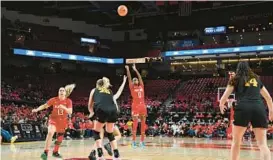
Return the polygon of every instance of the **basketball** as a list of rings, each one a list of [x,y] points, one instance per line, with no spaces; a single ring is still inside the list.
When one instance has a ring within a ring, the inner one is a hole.
[[[127,15],[128,11],[128,8],[124,5],[120,5],[117,10],[120,17],[121,15],[122,17]]]

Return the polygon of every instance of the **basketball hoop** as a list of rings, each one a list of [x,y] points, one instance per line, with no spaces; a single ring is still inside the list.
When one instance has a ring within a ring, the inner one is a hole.
[[[94,46],[95,45],[91,44],[89,46],[89,52],[92,53],[94,52]]]
[[[226,87],[218,87],[217,96],[217,101],[219,102],[221,97],[222,97],[226,89]],[[236,94],[232,93],[229,98],[230,99],[236,100],[235,99],[235,95]]]

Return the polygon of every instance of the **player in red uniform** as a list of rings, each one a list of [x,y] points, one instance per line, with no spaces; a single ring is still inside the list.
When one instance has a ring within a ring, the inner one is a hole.
[[[133,128],[132,132],[133,134],[133,138],[132,147],[135,148],[136,148],[136,135],[138,123],[138,119],[140,118],[141,122],[141,139],[140,146],[143,147],[145,146],[144,142],[145,132],[145,125],[147,114],[147,109],[145,104],[144,89],[144,84],[141,76],[139,72],[136,68],[135,63],[132,67],[133,69],[136,73],[138,78],[133,78],[132,80],[129,68],[130,67],[126,65],[125,67],[127,72],[127,76],[129,80],[129,86],[132,98],[132,110]]]
[[[230,139],[232,138],[232,127],[234,119],[234,100],[231,100],[230,104],[231,102],[230,111],[230,119],[229,128],[227,130],[227,138]],[[229,81],[230,79],[235,77],[235,72],[233,71],[229,71],[228,75],[229,73]]]
[[[68,122],[68,115],[72,115],[72,103],[71,99],[67,98],[71,93],[73,90],[75,86],[75,84],[70,84],[72,85],[67,85],[66,87],[62,87],[60,88],[58,93],[58,97],[54,97],[52,98],[44,104],[40,106],[36,109],[33,109],[32,112],[38,112],[42,110],[52,106],[53,108],[52,112],[49,118],[48,127],[48,134],[47,134],[45,146],[44,153],[42,153],[41,157],[43,160],[47,160],[48,155],[48,151],[54,134],[57,133],[57,139],[55,142],[55,146],[53,152],[53,157],[62,158],[58,151],[59,149],[60,144],[61,144],[64,137],[65,129],[67,128]]]

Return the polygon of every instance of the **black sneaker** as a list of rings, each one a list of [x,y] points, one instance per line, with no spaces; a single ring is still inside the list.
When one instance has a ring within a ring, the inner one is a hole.
[[[120,160],[120,155],[118,150],[116,149],[115,148],[114,153],[113,160]]]
[[[53,152],[52,156],[56,158],[62,158],[62,156],[57,152]]]
[[[92,150],[89,156],[88,155],[89,160],[96,160],[96,151],[94,150]]]
[[[112,156],[113,154],[112,149],[110,143],[108,143],[104,145],[104,147],[109,155]]]

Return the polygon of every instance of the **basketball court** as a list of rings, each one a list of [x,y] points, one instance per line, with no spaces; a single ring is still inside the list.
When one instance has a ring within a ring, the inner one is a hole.
[[[146,147],[143,149],[140,148],[134,149],[130,146],[130,138],[122,138],[119,145],[120,152],[122,160],[191,160],[228,160],[228,156],[230,152],[231,140],[215,140],[196,138],[179,138],[158,137],[154,138],[146,138]],[[40,160],[40,154],[43,152],[44,142],[40,141],[38,142],[29,142],[19,143],[12,145],[7,144],[1,146],[1,160]],[[94,142],[93,139],[86,139],[82,140],[65,140],[62,144],[60,152],[63,156],[64,160],[88,160],[87,158],[89,154],[90,149]],[[249,141],[243,141],[241,148],[241,160],[259,160],[259,153],[258,148],[255,142]],[[273,140],[269,140],[268,142],[272,155],[273,153]],[[53,147],[52,145],[49,155],[49,160],[58,160],[51,156]],[[111,157],[107,156],[106,159],[111,160]]]

